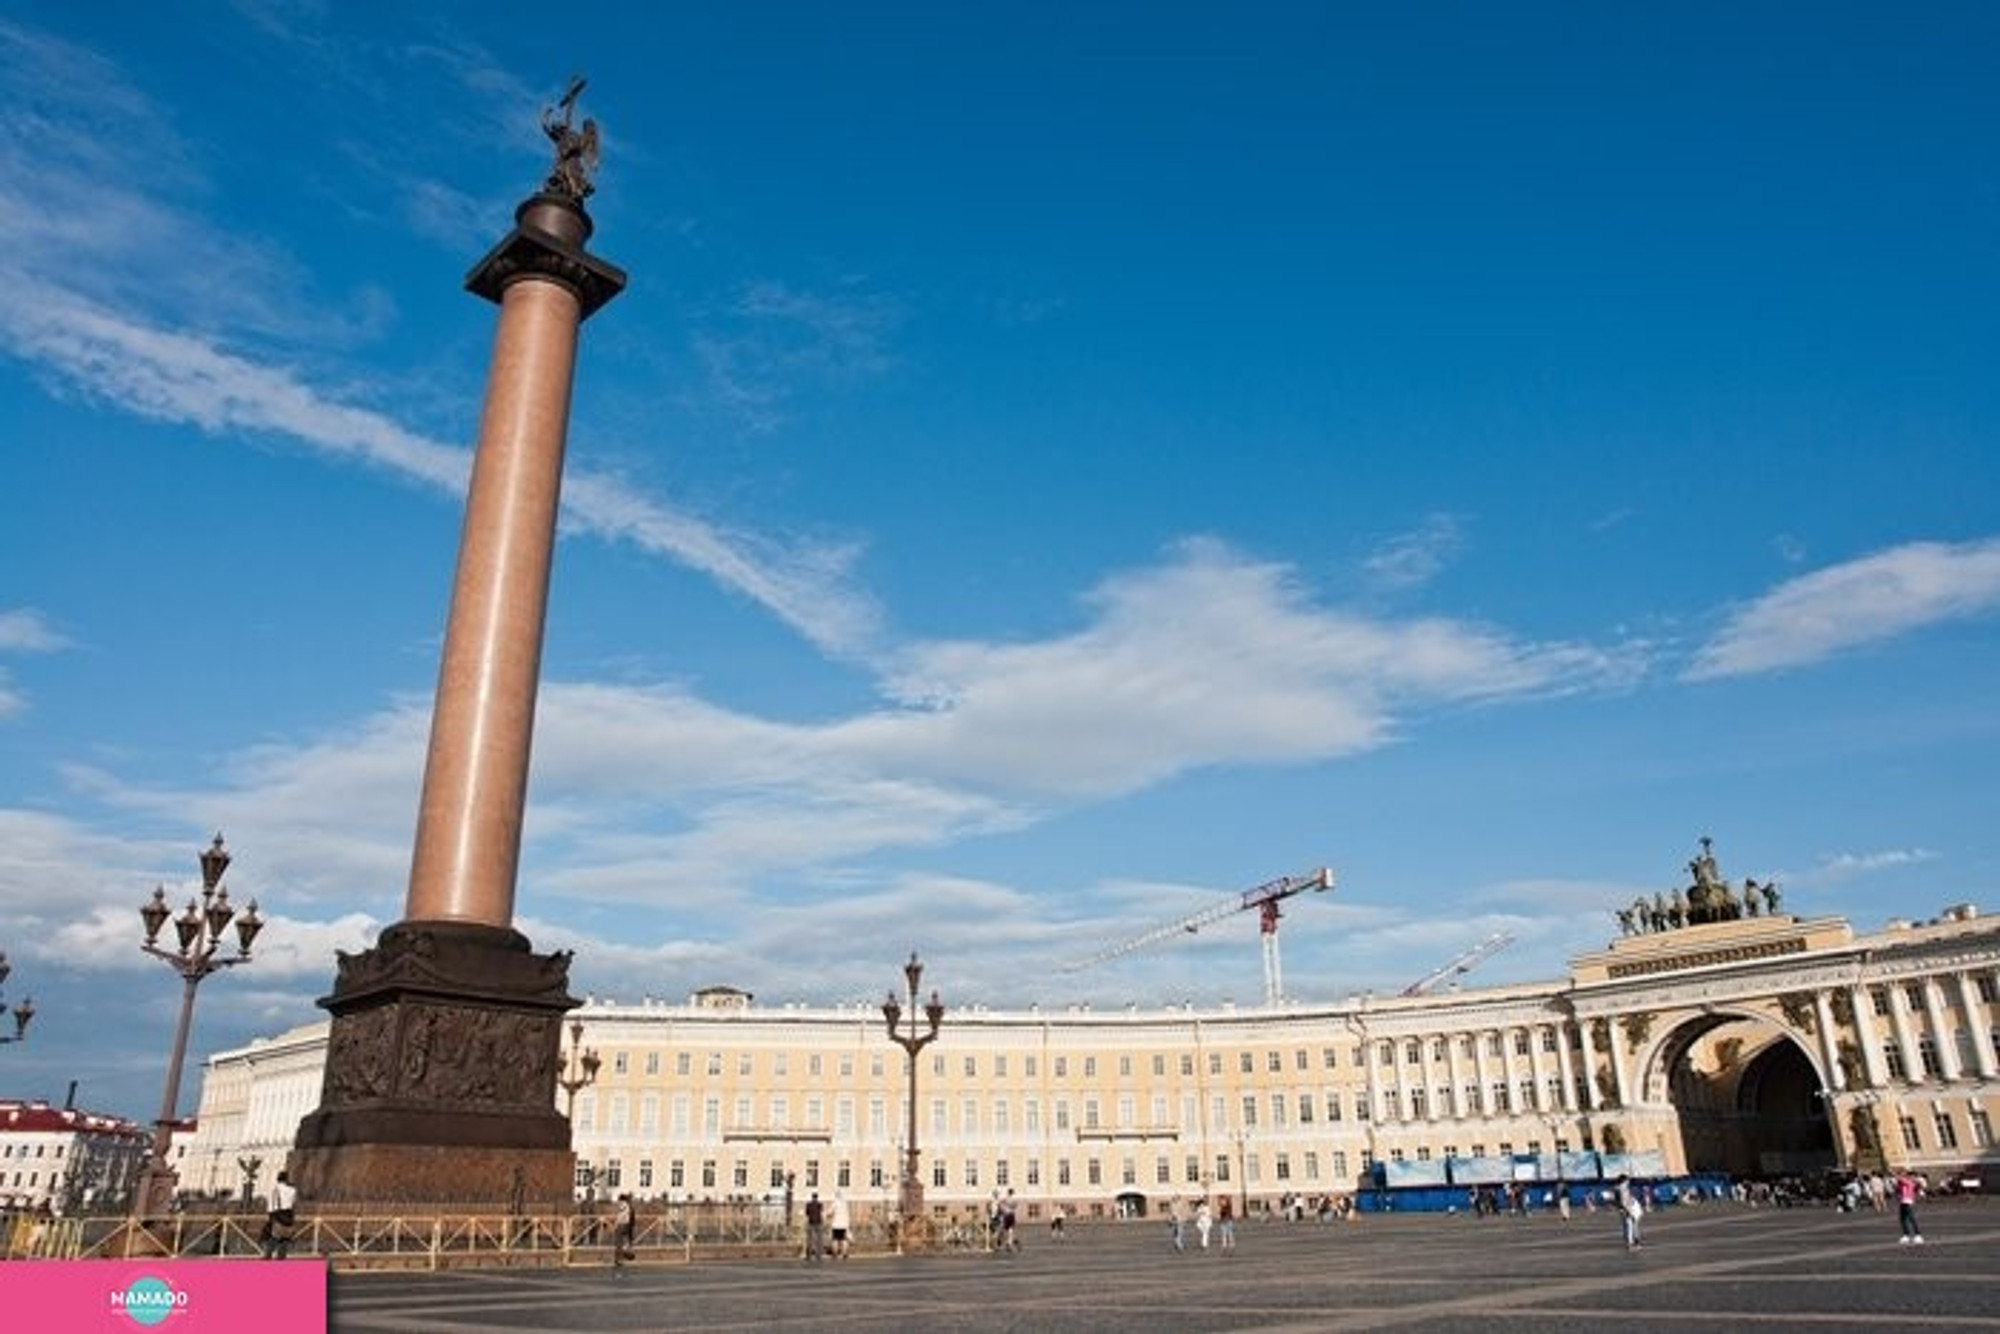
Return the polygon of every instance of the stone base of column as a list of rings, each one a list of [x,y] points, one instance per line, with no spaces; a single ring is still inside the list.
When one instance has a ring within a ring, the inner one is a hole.
[[[535,955],[525,937],[508,928],[457,922],[406,922],[384,929],[375,947],[359,954],[340,953],[335,991],[319,1003],[333,1015],[320,1108],[303,1120],[287,1168],[308,1209],[373,1206],[458,1205],[529,1211],[568,1206],[573,1197],[574,1166],[569,1123],[554,1107],[562,1017],[579,1003],[567,993],[569,953]]]

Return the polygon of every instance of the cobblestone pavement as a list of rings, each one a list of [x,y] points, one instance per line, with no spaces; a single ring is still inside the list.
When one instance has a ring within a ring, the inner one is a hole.
[[[843,1262],[749,1261],[560,1270],[337,1275],[332,1279],[331,1328],[339,1334],[500,1331],[672,1331],[676,1334],[892,1334],[1076,1331],[1103,1334],[1384,1330],[1516,1334],[1527,1331],[1750,1331],[1767,1334],[1813,1331],[2000,1331],[2000,1200],[1953,1200],[1925,1204],[1926,1246],[1898,1245],[1895,1215],[1709,1204],[1668,1210],[1647,1218],[1642,1248],[1627,1252],[1612,1213],[1481,1219],[1461,1215],[1375,1216],[1353,1224],[1257,1223],[1242,1228],[1234,1251],[1172,1248],[1163,1222],[1081,1225],[1060,1245],[1032,1228],[1021,1253],[857,1257]]]

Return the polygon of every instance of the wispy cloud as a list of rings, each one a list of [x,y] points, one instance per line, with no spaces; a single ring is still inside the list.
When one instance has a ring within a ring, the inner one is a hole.
[[[51,627],[39,611],[30,608],[0,610],[0,654],[20,654],[58,651],[69,646],[69,641]],[[28,697],[18,689],[6,668],[0,666],[0,720],[23,713],[28,707]]]
[[[1431,582],[1460,552],[1464,545],[1463,526],[1455,516],[1440,513],[1429,515],[1417,529],[1391,538],[1364,561],[1364,571],[1375,584],[1391,590],[1410,588]]]
[[[411,432],[383,413],[330,400],[291,369],[266,365],[222,348],[209,339],[145,325],[52,287],[24,280],[15,290],[25,298],[0,313],[0,329],[9,334],[13,350],[73,388],[145,417],[198,427],[211,432],[251,431],[287,438],[331,457],[374,465],[453,494],[462,494],[470,468],[470,452]],[[571,526],[607,539],[619,539],[697,570],[764,606],[816,644],[839,653],[861,652],[879,627],[874,602],[845,582],[855,551],[850,545],[785,547],[775,541],[725,530],[633,491],[612,477],[577,469],[565,482],[565,514]]]
[[[18,608],[10,610],[0,610],[0,653],[52,652],[69,647],[70,641],[52,627],[40,611],[32,608]]]
[[[1878,871],[1926,863],[1937,859],[1937,853],[1919,848],[1911,848],[1859,853],[1845,852],[1830,854],[1815,865],[1802,871],[1786,873],[1782,878],[1796,883],[1810,885],[1829,885],[1862,877]]]
[[[909,646],[880,680],[881,704],[817,721],[779,721],[722,708],[675,686],[549,681],[541,693],[524,859],[524,895],[605,906],[676,903],[682,928],[749,898],[768,903],[854,892],[850,878],[879,883],[881,860],[980,834],[1016,830],[1212,766],[1313,764],[1366,752],[1430,709],[1592,688],[1623,679],[1619,655],[1574,645],[1517,642],[1488,629],[1439,620],[1372,620],[1317,604],[1288,567],[1251,560],[1214,541],[1178,546],[1154,565],[1107,580],[1084,602],[1085,622],[1072,632],[1027,644],[963,641]],[[271,872],[299,901],[353,902],[354,885],[378,887],[370,910],[390,911],[402,885],[426,732],[424,703],[409,699],[338,735],[263,745],[228,759],[205,791],[129,786],[103,770],[69,770],[71,787],[104,807],[161,822],[214,810],[267,841]],[[338,833],[320,834],[326,809],[344,812]]]
[[[294,441],[328,458],[365,463],[459,496],[471,466],[469,451],[413,431],[385,413],[323,390],[308,371],[245,348],[253,336],[308,317],[217,305],[206,293],[186,306],[237,332],[231,338],[150,319],[138,295],[156,287],[158,274],[230,272],[234,281],[208,289],[296,290],[293,284],[250,281],[260,267],[285,267],[280,255],[249,262],[258,249],[141,193],[151,183],[184,187],[199,176],[190,151],[159,126],[166,119],[99,57],[17,27],[0,23],[0,61],[17,105],[54,105],[23,133],[0,140],[0,223],[18,222],[0,264],[11,297],[0,309],[0,348],[36,369],[60,392],[81,393],[137,415],[217,433],[252,432]],[[761,605],[818,646],[844,656],[864,652],[879,628],[879,610],[850,583],[853,546],[785,542],[724,528],[635,491],[614,477],[574,468],[566,480],[566,519],[572,529],[622,541],[695,569]],[[803,330],[791,361],[827,372],[865,372],[883,360],[876,338],[882,317],[868,301],[810,297],[766,285],[745,294],[745,315]],[[90,290],[65,285],[70,274],[90,280]],[[153,263],[162,248],[173,251],[173,263]]]
[[[1038,643],[948,642],[913,646],[885,683],[892,697],[925,712],[853,724],[887,752],[899,749],[912,731],[950,739],[928,755],[900,755],[899,767],[974,763],[993,779],[1005,776],[1036,790],[1103,794],[1124,791],[1197,766],[1235,762],[1283,763],[1351,754],[1383,743],[1403,710],[1612,685],[1635,669],[1623,652],[1575,644],[1522,642],[1478,625],[1442,619],[1376,620],[1316,604],[1290,568],[1246,558],[1216,540],[1198,539],[1180,545],[1159,565],[1109,579],[1091,595],[1094,621],[1074,634]]]
[[[1699,651],[1684,676],[1695,681],[1754,674],[1815,663],[1846,649],[1884,640],[1936,623],[1986,614],[2000,606],[2000,538],[1959,544],[1920,542],[1896,547],[1791,580],[1734,613],[1718,634]]]
[[[796,399],[807,390],[841,386],[882,374],[894,363],[886,339],[901,318],[893,301],[850,284],[830,292],[809,292],[781,282],[765,281],[749,285],[725,312],[694,338],[693,348],[712,400],[750,429],[768,432],[784,423]]]

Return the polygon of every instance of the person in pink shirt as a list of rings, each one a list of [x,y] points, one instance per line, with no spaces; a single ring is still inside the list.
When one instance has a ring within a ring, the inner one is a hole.
[[[1906,1168],[1901,1168],[1895,1175],[1893,1187],[1898,1206],[1900,1230],[1899,1243],[1921,1245],[1924,1241],[1917,1220],[1915,1206],[1920,1193],[1919,1183],[1914,1175]]]

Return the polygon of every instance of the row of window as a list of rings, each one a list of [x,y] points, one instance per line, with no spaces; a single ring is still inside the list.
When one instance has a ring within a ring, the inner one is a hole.
[[[856,1053],[804,1053],[806,1077],[825,1078],[831,1062],[837,1079],[852,1079],[856,1070]],[[1064,1054],[1049,1058],[1053,1078],[1070,1078],[1073,1060],[1083,1079],[1098,1078],[1100,1058],[1095,1054],[1074,1057]],[[1150,1073],[1156,1077],[1166,1077],[1171,1059],[1184,1079],[1197,1073],[1194,1053],[1156,1053],[1150,1056]],[[1010,1078],[1009,1053],[989,1053],[986,1059],[988,1078]],[[615,1051],[610,1054],[611,1072],[617,1076],[632,1073],[634,1052]],[[673,1052],[675,1077],[694,1077],[694,1052]],[[791,1052],[768,1053],[773,1078],[789,1078]],[[1128,1053],[1115,1056],[1118,1077],[1134,1078],[1141,1058]],[[707,1052],[703,1070],[709,1077],[722,1077],[726,1063],[724,1052]],[[736,1076],[749,1079],[755,1072],[755,1053],[744,1051],[736,1054]],[[1235,1067],[1242,1074],[1256,1074],[1258,1054],[1247,1050],[1235,1053]],[[1019,1056],[1021,1078],[1040,1078],[1040,1058],[1036,1053]],[[1513,1030],[1512,1045],[1516,1055],[1529,1055],[1534,1041],[1528,1029]],[[1285,1052],[1274,1049],[1263,1052],[1265,1070],[1281,1074],[1286,1067]],[[961,1072],[965,1078],[981,1078],[980,1054],[961,1054]],[[1230,1062],[1223,1052],[1209,1052],[1206,1061],[1208,1075],[1221,1077]],[[645,1075],[658,1076],[662,1069],[662,1052],[648,1051],[639,1063]],[[869,1077],[882,1079],[886,1072],[886,1053],[874,1052],[867,1055]],[[1559,1045],[1555,1028],[1538,1027],[1540,1050],[1553,1053]],[[1397,1043],[1385,1039],[1378,1045],[1378,1063],[1386,1066],[1395,1064]],[[1497,1057],[1504,1055],[1503,1035],[1497,1032],[1484,1033],[1486,1054]],[[1405,1039],[1405,1062],[1414,1064],[1422,1060],[1423,1039]],[[932,1053],[931,1072],[934,1077],[947,1077],[951,1060],[945,1053]],[[1310,1048],[1291,1049],[1294,1070],[1313,1068]],[[1319,1048],[1320,1064],[1327,1069],[1339,1068],[1336,1047]],[[1446,1037],[1429,1039],[1433,1060],[1447,1060]],[[1472,1034],[1455,1038],[1461,1055],[1471,1059],[1475,1051]],[[1367,1053],[1359,1044],[1351,1050],[1351,1065],[1362,1067]],[[1580,1048],[1580,1037],[1572,1031],[1570,1047]]]
[[[1929,1034],[1917,1037],[1916,1047],[1923,1078],[1942,1079],[1945,1075],[1937,1044]],[[1900,1043],[1894,1040],[1885,1040],[1880,1044],[1885,1065],[1891,1078],[1906,1081],[1911,1078],[1909,1067]],[[1974,1033],[1965,1029],[1955,1029],[1953,1035],[1960,1070],[1978,1069],[1978,1056]],[[2000,1026],[1996,1026],[1988,1036],[1996,1052],[2000,1050]]]
[[[1240,1170],[1246,1183],[1262,1184],[1268,1164],[1272,1181],[1344,1186],[1351,1183],[1348,1150],[1316,1150],[1263,1152],[1246,1146],[1239,1152],[1221,1151],[1206,1161],[1197,1153],[1155,1155],[1151,1162],[1151,1185],[1199,1187],[1231,1183],[1233,1170]],[[786,1188],[790,1170],[784,1161],[768,1162],[765,1182],[753,1184],[753,1165],[748,1158],[737,1158],[725,1166],[716,1159],[686,1160],[670,1159],[663,1183],[657,1180],[653,1159],[639,1159],[632,1188],[645,1193],[662,1184],[668,1191],[745,1192],[760,1188],[776,1192]],[[838,1159],[829,1171],[818,1157],[807,1157],[793,1186],[796,1190],[853,1190],[861,1179],[852,1160]],[[1066,1156],[1053,1160],[1050,1177],[1056,1187],[1107,1185],[1107,1162],[1094,1154],[1077,1162]],[[984,1189],[986,1164],[979,1158],[950,1159],[934,1155],[930,1167],[931,1186],[948,1190],[954,1166],[962,1188]],[[991,1164],[993,1189],[1043,1186],[1042,1161],[1031,1157],[1024,1162],[1017,1182],[1012,1161],[1003,1158]],[[601,1185],[614,1193],[626,1185],[623,1161],[612,1157],[601,1169],[580,1161],[576,1182],[579,1190]],[[1116,1160],[1117,1183],[1123,1187],[1141,1185],[1141,1159],[1128,1153]],[[891,1168],[880,1158],[868,1162],[864,1188],[875,1192],[888,1188],[892,1178]],[[1432,1161],[1432,1149],[1423,1146],[1414,1151],[1415,1161]],[[1514,1154],[1513,1143],[1502,1140],[1495,1150],[1502,1157]],[[1524,1151],[1538,1155],[1544,1150],[1540,1140],[1529,1140]],[[1405,1161],[1404,1149],[1391,1149],[1390,1162]],[[1471,1144],[1471,1157],[1485,1156],[1486,1145]],[[1446,1145],[1440,1156],[1458,1158],[1457,1146]],[[1557,1139],[1554,1152],[1569,1152],[1569,1140]],[[1371,1161],[1365,1153],[1356,1153],[1355,1160],[1367,1165]],[[1322,1176],[1322,1167],[1330,1168],[1331,1178]]]
[[[1152,1095],[1143,1120],[1138,1098],[1122,1094],[1109,1106],[1116,1119],[1107,1121],[1105,1099],[1056,1097],[1046,1104],[1038,1096],[959,1099],[957,1121],[951,1118],[951,1100],[937,1095],[928,1100],[928,1129],[933,1136],[1027,1135],[1113,1128],[1123,1131],[1188,1127],[1204,1123],[1200,1099],[1190,1093],[1174,1101],[1166,1095]],[[1539,1084],[1532,1079],[1429,1088],[1387,1089],[1380,1091],[1382,1120],[1565,1111],[1563,1080],[1552,1076]],[[1227,1095],[1208,1095],[1205,1124],[1217,1130],[1342,1122],[1350,1110],[1356,1121],[1369,1121],[1372,1109],[1364,1092],[1330,1090],[1242,1094],[1233,1105]],[[745,1093],[733,1099],[733,1118],[725,1124],[722,1098],[702,1098],[700,1135],[711,1140],[729,1133],[829,1132],[844,1139],[857,1134],[857,1100],[849,1095],[832,1098],[832,1123],[826,1119],[828,1099],[810,1095],[798,1105],[803,1117],[795,1122],[791,1097],[773,1094],[763,1101],[764,1119],[757,1119],[758,1100]],[[576,1123],[580,1132],[657,1135],[664,1097],[670,1134],[679,1140],[695,1136],[693,1094],[640,1094],[635,1125],[631,1095],[616,1091],[607,1095],[587,1094],[576,1105]],[[866,1135],[877,1140],[888,1137],[895,1111],[886,1094],[866,1100]],[[1586,1086],[1578,1079],[1570,1106],[1586,1106]]]
[[[1473,1034],[1378,1040],[1376,1054],[1378,1066],[1408,1065],[1449,1060],[1453,1043],[1461,1057],[1473,1058],[1476,1038]],[[1542,1052],[1555,1054],[1562,1040],[1555,1025],[1536,1025],[1480,1034],[1487,1056],[1501,1057],[1510,1045],[1516,1056],[1528,1056],[1537,1044]],[[856,1053],[805,1053],[806,1076],[824,1079],[829,1058],[839,1079],[855,1077]],[[2000,981],[1988,973],[1975,978],[1976,995],[1987,1005],[2000,1003]],[[1913,981],[1902,988],[1909,1011],[1927,1013],[1924,984]],[[1874,1013],[1885,1018],[1892,1014],[1891,988],[1876,987],[1869,992]],[[1009,1054],[995,1052],[987,1057],[987,1075],[998,1080],[1010,1077]],[[612,1074],[631,1074],[634,1053],[620,1050],[609,1054]],[[686,1079],[694,1075],[694,1053],[673,1052],[675,1076]],[[788,1078],[791,1052],[769,1053],[772,1077]],[[640,1063],[644,1075],[657,1076],[662,1072],[662,1052],[648,1050]],[[1285,1052],[1273,1048],[1263,1053],[1265,1070],[1280,1074],[1285,1067]],[[725,1055],[713,1050],[705,1056],[705,1074],[717,1078],[724,1073]],[[870,1078],[883,1078],[886,1071],[886,1052],[870,1052],[867,1057]],[[1246,1050],[1235,1053],[1235,1065],[1242,1074],[1256,1073],[1256,1053]],[[980,1055],[973,1053],[960,1056],[964,1077],[981,1078]],[[737,1053],[736,1075],[746,1079],[754,1074],[754,1052]],[[1021,1077],[1040,1078],[1038,1054],[1021,1054]],[[1137,1057],[1125,1053],[1116,1057],[1118,1077],[1134,1077]],[[1069,1078],[1071,1056],[1059,1054],[1050,1058],[1054,1078]],[[1083,1078],[1098,1077],[1099,1056],[1076,1056]],[[1206,1062],[1209,1075],[1221,1077],[1228,1059],[1221,1052],[1210,1052]],[[1304,1070],[1311,1068],[1311,1049],[1291,1048],[1292,1068]],[[1191,1052],[1175,1055],[1181,1077],[1194,1076],[1196,1060]],[[1151,1074],[1164,1078],[1170,1058],[1165,1052],[1150,1056]],[[1337,1068],[1337,1048],[1328,1046],[1317,1049],[1322,1067]],[[932,1054],[932,1075],[945,1077],[950,1059],[941,1052]],[[1581,1032],[1566,1025],[1569,1048],[1581,1050]],[[1366,1049],[1355,1045],[1350,1060],[1356,1068],[1364,1065]],[[1944,1003],[1948,1009],[1954,1000],[1947,992]]]
[[[1989,1006],[2000,1002],[2000,983],[1990,972],[1975,976],[1974,985],[1978,999]],[[1920,981],[1905,984],[1902,990],[1907,1009],[1914,1013],[1923,1013],[1928,1009],[1925,983]],[[1870,999],[1874,1014],[1879,1017],[1890,1017],[1892,1013],[1891,987],[1877,987],[1870,990]],[[1953,999],[1950,992],[1942,993],[1943,1004],[1949,1008]]]
[[[1427,1050],[1432,1063],[1449,1062],[1453,1042],[1462,1058],[1476,1059],[1473,1036],[1400,1039],[1403,1065],[1421,1065]],[[1520,1080],[1513,1097],[1506,1082],[1493,1082],[1487,1107],[1496,1112],[1535,1107],[1531,1080]],[[1916,1038],[1918,1061],[1924,1078],[1945,1077],[1935,1040],[1926,1033]],[[1890,1077],[1900,1080],[1912,1078],[1902,1045],[1892,1040],[1880,1043]],[[1952,1032],[1961,1070],[1977,1068],[1976,1035],[1963,1027]],[[649,1094],[642,1097],[641,1132],[657,1130],[658,1096]],[[1480,1089],[1472,1084],[1457,1096],[1467,1115],[1482,1114]],[[1513,1030],[1513,1053],[1518,1056],[1531,1056],[1531,1031]],[[854,1076],[855,1054],[842,1052],[833,1056],[840,1079]],[[806,1053],[807,1076],[823,1078],[827,1053]],[[1008,1054],[990,1054],[989,1067],[994,1079],[1009,1078]],[[1394,1066],[1399,1042],[1384,1040],[1377,1045],[1378,1063]],[[1561,1106],[1561,1080],[1549,1077],[1543,1110]],[[773,1098],[771,1126],[790,1125],[785,1098]],[[1538,1029],[1542,1052],[1556,1052],[1559,1037],[1553,1028]],[[1084,1079],[1097,1078],[1099,1057],[1088,1055],[1077,1057]],[[1424,1089],[1411,1089],[1410,1117],[1425,1118]],[[1487,1056],[1504,1057],[1501,1033],[1487,1032],[1485,1047]],[[1136,1057],[1125,1053],[1116,1057],[1119,1078],[1133,1077]],[[790,1053],[772,1053],[773,1077],[787,1077]],[[692,1053],[675,1053],[677,1076],[692,1077]],[[1068,1078],[1071,1057],[1061,1054],[1051,1058],[1055,1078]],[[1254,1053],[1245,1050],[1236,1054],[1239,1073],[1255,1074]],[[1193,1077],[1196,1061],[1193,1053],[1181,1053],[1177,1059],[1181,1076]],[[1163,1052],[1150,1057],[1151,1074],[1165,1078],[1169,1059]],[[723,1072],[724,1055],[712,1051],[707,1058],[707,1074],[719,1077]],[[818,1099],[809,1099],[806,1126],[823,1127]],[[1207,1054],[1208,1074],[1222,1077],[1225,1059],[1222,1053]],[[1265,1052],[1266,1069],[1273,1074],[1284,1071],[1281,1051]],[[1037,1055],[1022,1056],[1023,1078],[1039,1078]],[[878,1052],[869,1057],[870,1078],[885,1077],[884,1057]],[[964,1076],[978,1079],[979,1055],[962,1056]],[[1454,1115],[1451,1089],[1439,1089],[1440,1115]],[[752,1076],[753,1054],[738,1053],[738,1076]],[[646,1074],[658,1074],[662,1053],[647,1052],[644,1063]],[[1384,1113],[1390,1119],[1401,1117],[1398,1094],[1391,1091]],[[615,1094],[610,1131],[620,1134],[630,1127],[616,1109]],[[1293,1051],[1295,1069],[1310,1069],[1307,1048]],[[940,1053],[933,1057],[933,1076],[945,1076],[948,1057]],[[737,1125],[751,1124],[747,1106],[739,1099]],[[614,1070],[627,1070],[629,1052],[613,1055]],[[1324,1067],[1336,1068],[1335,1049],[1322,1048]],[[1578,1078],[1575,1106],[1585,1104],[1584,1079]],[[1887,992],[1875,992],[1879,1010],[1888,1012]],[[2000,1051],[2000,1025],[1989,1034],[1994,1048]],[[707,1128],[712,1135],[719,1129],[719,1110]],[[678,1133],[688,1132],[684,1116],[675,1123]],[[1570,1032],[1572,1049],[1580,1045],[1579,1033]],[[1358,1065],[1365,1052],[1357,1047],[1352,1055]],[[1365,1120],[1368,1109],[1360,1105],[1356,1115]],[[1120,1124],[1134,1124],[1128,1115]],[[1336,1110],[1327,1119],[1340,1119]]]
[[[1958,1149],[1960,1142],[1955,1122],[1947,1110],[1935,1110],[1931,1119],[1936,1150]],[[1991,1118],[1983,1108],[1972,1108],[1967,1117],[1972,1146],[1983,1149],[1990,1148],[1995,1144]],[[1899,1117],[1899,1128],[1904,1148],[1910,1151],[1924,1150],[1917,1117],[1905,1114]]]
[[[720,1162],[704,1158],[691,1166],[686,1159],[669,1160],[663,1184],[658,1181],[652,1159],[640,1159],[631,1188],[644,1193],[661,1184],[672,1193],[686,1190],[746,1192],[759,1188],[775,1192],[786,1188],[789,1171],[783,1162],[771,1162],[762,1186],[753,1186],[751,1161],[739,1158],[729,1164],[726,1184]],[[819,1158],[808,1158],[792,1188],[799,1190],[854,1190],[857,1184],[856,1164],[842,1158],[825,1171]],[[1090,1155],[1079,1164],[1064,1156],[1052,1162],[1051,1181],[1059,1188],[1081,1183],[1098,1188],[1108,1182],[1105,1159]],[[1181,1159],[1179,1184],[1197,1187],[1210,1183],[1226,1184],[1232,1181],[1232,1156],[1226,1152],[1213,1157],[1211,1174],[1204,1177],[1201,1156],[1190,1154]],[[627,1185],[622,1161],[613,1157],[601,1169],[579,1162],[576,1184],[581,1191],[598,1185],[614,1193]],[[980,1189],[986,1185],[981,1159],[967,1158],[956,1162],[962,1187]],[[1303,1181],[1320,1182],[1323,1159],[1318,1150],[1305,1150],[1296,1161]],[[878,1158],[867,1165],[866,1190],[885,1191],[892,1181],[889,1167]],[[1271,1155],[1272,1179],[1283,1182],[1295,1180],[1295,1157],[1282,1151]],[[1175,1186],[1174,1158],[1161,1154],[1153,1160],[1153,1185]],[[1239,1159],[1245,1180],[1254,1183],[1264,1180],[1264,1157],[1248,1150]],[[1128,1154],[1116,1164],[1119,1185],[1140,1185],[1140,1160]],[[939,1189],[949,1189],[953,1161],[933,1156],[929,1184]],[[1010,1190],[1017,1184],[1010,1160],[994,1162],[991,1187]],[[1042,1161],[1031,1158],[1024,1163],[1018,1184],[1029,1189],[1043,1186]],[[1326,1158],[1336,1182],[1347,1180],[1350,1155],[1337,1149]]]
[[[1221,1151],[1205,1162],[1199,1153],[1157,1153],[1150,1162],[1153,1185],[1199,1187],[1232,1181],[1232,1163],[1239,1164],[1246,1183],[1263,1183],[1266,1154],[1245,1145],[1236,1152]],[[745,1192],[752,1190],[752,1161],[739,1157],[729,1163],[727,1183],[718,1159],[685,1160],[669,1159],[663,1183],[656,1178],[654,1159],[639,1159],[632,1188],[646,1193],[663,1184],[668,1191]],[[1350,1180],[1348,1151],[1306,1149],[1296,1155],[1283,1149],[1269,1154],[1272,1181],[1340,1185]],[[1899,1132],[1906,1151],[1957,1150],[1961,1142],[1957,1121],[1942,1108],[1929,1118],[1933,1144],[1926,1146],[1918,1117],[1904,1113],[1899,1119]],[[857,1185],[856,1163],[843,1157],[828,1166],[814,1156],[805,1158],[796,1188],[853,1190]],[[1051,1163],[1053,1185],[1102,1187],[1108,1181],[1105,1158],[1091,1154],[1077,1163],[1065,1155]],[[931,1186],[948,1190],[954,1165],[962,1188],[983,1189],[983,1159],[931,1156]],[[623,1160],[611,1157],[601,1168],[580,1159],[576,1182],[580,1191],[601,1185],[614,1193],[626,1185]],[[1991,1115],[1982,1107],[1967,1110],[1967,1131],[1972,1146],[1985,1150],[1995,1144]],[[875,1157],[866,1164],[865,1187],[873,1192],[888,1189],[892,1173],[883,1159]],[[1118,1185],[1135,1187],[1140,1184],[1140,1158],[1128,1153],[1116,1159]],[[1013,1162],[1004,1158],[992,1163],[992,1188],[1011,1188],[1016,1184]],[[785,1190],[790,1169],[783,1160],[768,1161],[765,1189]],[[1043,1186],[1042,1160],[1030,1157],[1022,1165],[1019,1184],[1030,1189]],[[1431,1161],[1434,1153],[1428,1145],[1413,1149],[1415,1161]],[[1516,1152],[1512,1141],[1500,1141],[1494,1151],[1503,1158]],[[1557,1137],[1552,1148],[1559,1153],[1570,1151],[1569,1140]],[[1459,1157],[1457,1145],[1444,1145],[1439,1157]],[[1543,1153],[1541,1140],[1528,1140],[1526,1153]],[[1393,1148],[1389,1156],[1391,1162],[1405,1161],[1405,1149]],[[1485,1144],[1472,1143],[1469,1156],[1486,1156]],[[15,1172],[13,1186],[24,1185],[22,1172]],[[1321,1177],[1322,1165],[1331,1168],[1331,1178]],[[37,1176],[28,1174],[25,1184],[33,1187]],[[1364,1152],[1355,1157],[1364,1164],[1370,1161]]]

